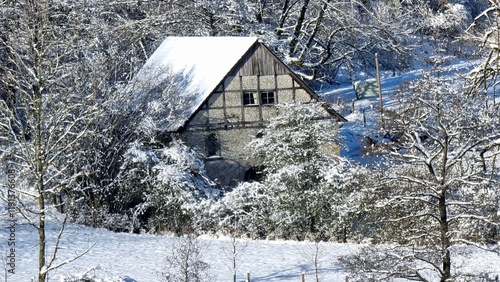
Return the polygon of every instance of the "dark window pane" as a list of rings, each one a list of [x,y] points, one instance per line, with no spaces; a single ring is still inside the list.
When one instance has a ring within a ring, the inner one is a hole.
[[[254,93],[252,92],[244,92],[243,95],[243,104],[246,105],[255,105]]]
[[[207,155],[208,157],[213,156],[219,155],[219,147],[220,149],[219,141],[216,134],[213,133],[209,135],[208,136],[206,140]]]
[[[273,92],[261,92],[261,98],[262,104],[274,104],[275,102],[275,93]]]

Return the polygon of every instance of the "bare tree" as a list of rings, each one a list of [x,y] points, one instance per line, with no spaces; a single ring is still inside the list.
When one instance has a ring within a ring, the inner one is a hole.
[[[487,9],[477,16],[473,24],[469,27],[467,36],[480,44],[485,56],[484,62],[470,73],[471,85],[469,93],[470,96],[474,96],[482,94],[486,96],[490,90],[493,94],[493,98],[492,102],[495,103],[495,98],[498,96],[497,91],[499,80],[500,68],[499,70],[500,56],[500,51],[498,47],[500,44],[500,3],[497,1],[489,1],[490,5]]]
[[[304,247],[299,247],[299,254],[311,264],[313,268],[314,276],[314,281],[317,282],[321,281],[320,269],[321,265],[320,259],[324,258],[325,254],[325,250],[321,248],[322,242],[320,241],[315,241],[313,242],[307,242]]]
[[[233,272],[233,281],[236,282],[237,276],[237,262],[239,257],[245,250],[248,245],[248,242],[241,242],[236,239],[236,221],[233,227],[230,232],[229,245],[222,245],[222,251],[227,259],[231,262],[227,265],[229,269]]]
[[[19,187],[19,200],[18,211],[38,232],[38,282],[45,281],[50,271],[70,262],[80,256],[61,262],[57,260],[60,240],[63,235],[68,213],[62,221],[62,225],[50,254],[47,239],[47,216],[50,208],[57,208],[61,211],[67,211],[72,205],[70,198],[65,196],[80,188],[74,180],[79,176],[74,164],[78,156],[77,151],[83,137],[89,134],[88,125],[94,114],[93,98],[94,94],[87,85],[92,85],[91,76],[82,74],[92,74],[92,63],[86,60],[85,54],[86,41],[78,39],[85,28],[83,13],[78,13],[80,6],[61,1],[24,1],[20,0],[4,3],[1,10],[0,54],[3,59],[0,68],[0,110],[1,152],[6,156],[12,156],[19,166],[20,172],[28,181],[30,187]]]
[[[385,249],[377,247],[356,259],[345,260],[352,270],[365,278],[373,276],[380,280],[389,277],[404,277],[421,281],[447,281],[462,274],[453,266],[454,245],[464,244],[497,252],[496,247],[487,245],[498,240],[498,196],[500,191],[498,168],[495,160],[499,152],[495,146],[500,138],[498,112],[492,108],[485,110],[481,99],[469,99],[464,94],[459,81],[428,77],[426,79],[409,84],[398,93],[399,107],[394,115],[387,120],[387,128],[394,133],[394,142],[388,153],[391,157],[376,189],[368,192],[374,198],[376,207],[368,212],[378,215],[374,227],[379,229],[379,239],[396,244],[394,248]]]
[[[207,245],[200,241],[197,235],[193,233],[190,233],[176,238],[171,248],[171,253],[165,258],[165,264],[162,275],[166,278],[168,282],[196,282],[215,281],[215,278],[209,274],[210,265],[203,260],[203,255],[207,248]]]
[[[308,1],[281,1],[280,7],[275,9],[281,12],[276,24],[276,35],[280,42],[277,47],[291,65],[297,67],[306,79],[322,79],[327,81],[335,78],[335,73],[342,67],[351,71],[360,65],[367,66],[373,65],[373,55],[378,52],[382,57],[389,56],[393,59],[385,61],[385,67],[399,69],[407,67],[409,63],[407,59],[410,49],[403,43],[410,34],[415,31],[415,25],[409,24],[415,20],[411,17],[414,7],[401,4],[401,1],[323,1],[312,0]]]

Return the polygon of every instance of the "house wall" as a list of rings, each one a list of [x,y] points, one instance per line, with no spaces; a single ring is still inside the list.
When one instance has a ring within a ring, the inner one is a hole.
[[[274,105],[298,102],[308,103],[313,99],[308,92],[303,88],[287,74],[279,75],[251,76],[231,76],[226,78],[224,85],[218,88],[214,93],[210,95],[206,103],[195,115],[188,124],[188,127],[197,127],[204,128],[208,126],[252,126],[261,125],[277,115],[277,111]],[[272,92],[275,100],[275,104],[264,104],[260,98],[261,92]],[[244,102],[243,93],[252,93],[254,98],[254,104],[245,106]]]
[[[274,105],[298,102],[311,102],[313,97],[304,84],[294,78],[290,71],[264,47],[258,43],[226,77],[209,97],[203,106],[198,110],[185,127],[183,135],[185,142],[207,156],[205,164],[209,176],[224,186],[234,186],[245,179],[245,173],[256,164],[250,157],[249,143],[265,125],[268,121],[278,115],[278,108]],[[207,140],[215,135],[220,146],[215,155],[211,155],[214,149],[208,149]],[[266,104],[259,98],[262,92],[274,92],[274,104]],[[253,92],[255,104],[249,105],[244,104],[244,93]]]
[[[250,150],[247,146],[267,122],[279,114],[276,104],[282,104],[296,102],[310,102],[313,98],[287,74],[278,75],[252,76],[231,76],[224,81],[224,85],[211,95],[203,108],[199,110],[186,127],[184,134],[186,143],[208,156],[206,141],[210,134],[216,134],[221,148],[218,156],[213,156],[206,158],[205,165],[209,176],[224,186],[234,187],[241,181],[245,180],[245,173],[256,164],[250,158]],[[264,105],[260,99],[260,91],[271,91],[275,93],[275,105],[270,105]],[[255,105],[243,105],[243,92],[252,92],[255,96]]]
[[[233,187],[245,179],[245,174],[254,164],[250,153],[251,149],[247,146],[256,136],[261,129],[259,128],[234,128],[230,129],[202,130],[188,130],[183,133],[183,137],[185,142],[200,152],[207,154],[207,146],[206,141],[210,134],[215,134],[220,144],[220,148],[216,155],[205,158],[205,165],[208,175],[211,179],[224,186]]]

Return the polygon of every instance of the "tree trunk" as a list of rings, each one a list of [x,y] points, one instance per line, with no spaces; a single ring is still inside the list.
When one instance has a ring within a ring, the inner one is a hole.
[[[282,12],[281,13],[279,22],[278,26],[276,30],[276,33],[278,37],[281,36],[281,35],[283,31],[282,29],[284,25],[284,23],[288,15],[289,7],[289,0],[285,0],[283,4]]]
[[[42,94],[40,91],[40,86],[36,87],[33,87],[35,97],[37,97],[36,131],[35,142],[35,153],[37,158],[36,167],[37,184],[39,216],[38,232],[39,236],[39,244],[38,267],[38,282],[45,282],[46,278],[46,272],[44,271],[46,260],[46,241],[45,218],[46,213],[45,208],[44,174],[43,151],[41,131],[42,131],[41,109],[42,105]]]
[[[448,154],[450,138],[446,133],[444,139],[442,150],[441,171],[440,170],[441,184],[442,189],[439,198],[439,203],[440,225],[441,244],[443,271],[441,279],[441,282],[444,282],[451,277],[451,266],[450,243],[448,232],[449,228],[449,224],[447,215],[446,194],[447,192],[446,181],[445,181],[447,173]],[[447,132],[445,127],[442,122],[441,115],[438,114],[438,123],[443,132]]]
[[[447,190],[443,189],[442,194],[439,199],[440,226],[441,245],[442,257],[442,266],[443,268],[440,282],[444,282],[451,278],[451,262],[450,245],[450,241],[448,236],[448,232],[449,226],[447,217],[446,196],[446,191]]]
[[[261,0],[259,1],[258,2],[258,9],[256,15],[256,19],[258,23],[263,23],[263,19],[264,9],[266,5],[266,0]]]
[[[45,257],[46,238],[45,221],[45,201],[43,192],[38,195],[38,202],[40,210],[38,231],[39,237],[39,244],[38,267],[38,282],[45,282],[47,273],[44,271],[46,258]]]
[[[304,0],[297,22],[295,26],[291,42],[290,43],[289,49],[289,53],[292,57],[293,53],[295,53],[297,46],[298,42],[298,38],[300,35],[305,18],[305,16],[310,0]]]
[[[322,8],[320,11],[315,24],[313,31],[309,37],[306,43],[306,46],[303,48],[301,53],[299,57],[299,61],[302,61],[305,53],[311,47],[315,37],[317,34],[321,26],[324,15],[330,1],[331,0],[326,0],[323,4]]]
[[[33,84],[32,89],[32,93],[35,104],[35,134],[34,151],[36,160],[34,169],[36,180],[37,196],[39,212],[38,218],[39,218],[38,230],[39,238],[38,272],[38,282],[45,282],[46,276],[46,272],[44,271],[46,260],[46,249],[45,210],[44,172],[44,153],[42,143],[43,142],[42,137],[42,116],[41,114],[43,105],[42,86],[41,82],[42,80],[41,61],[40,52],[34,50],[35,63],[34,70],[37,79],[36,84]],[[43,38],[37,29],[37,33],[34,39],[36,49],[38,46],[39,42],[43,42]]]

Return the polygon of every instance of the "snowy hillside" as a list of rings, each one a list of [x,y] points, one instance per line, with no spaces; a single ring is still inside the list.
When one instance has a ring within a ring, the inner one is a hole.
[[[379,110],[379,98],[369,98],[357,100],[355,92],[351,84],[342,84],[340,85],[327,87],[321,90],[320,95],[327,101],[336,105],[337,109],[349,122],[342,124],[340,132],[343,144],[341,154],[348,159],[361,163],[370,163],[378,160],[378,156],[369,156],[364,151],[364,146],[369,145],[366,137],[377,139],[382,138],[377,131],[378,125],[376,124],[380,119]],[[382,74],[381,80],[383,105],[385,109],[390,109],[397,106],[393,100],[390,94],[397,90],[403,83],[416,80],[422,78],[422,73],[430,71],[430,67],[422,65],[419,69],[414,70],[396,75],[388,72]],[[439,74],[435,71],[435,75],[453,77],[466,74],[479,64],[479,60],[468,61],[458,60],[450,64],[441,68]],[[361,80],[365,80],[374,77],[365,73],[359,75]],[[351,111],[354,104],[354,112]]]

